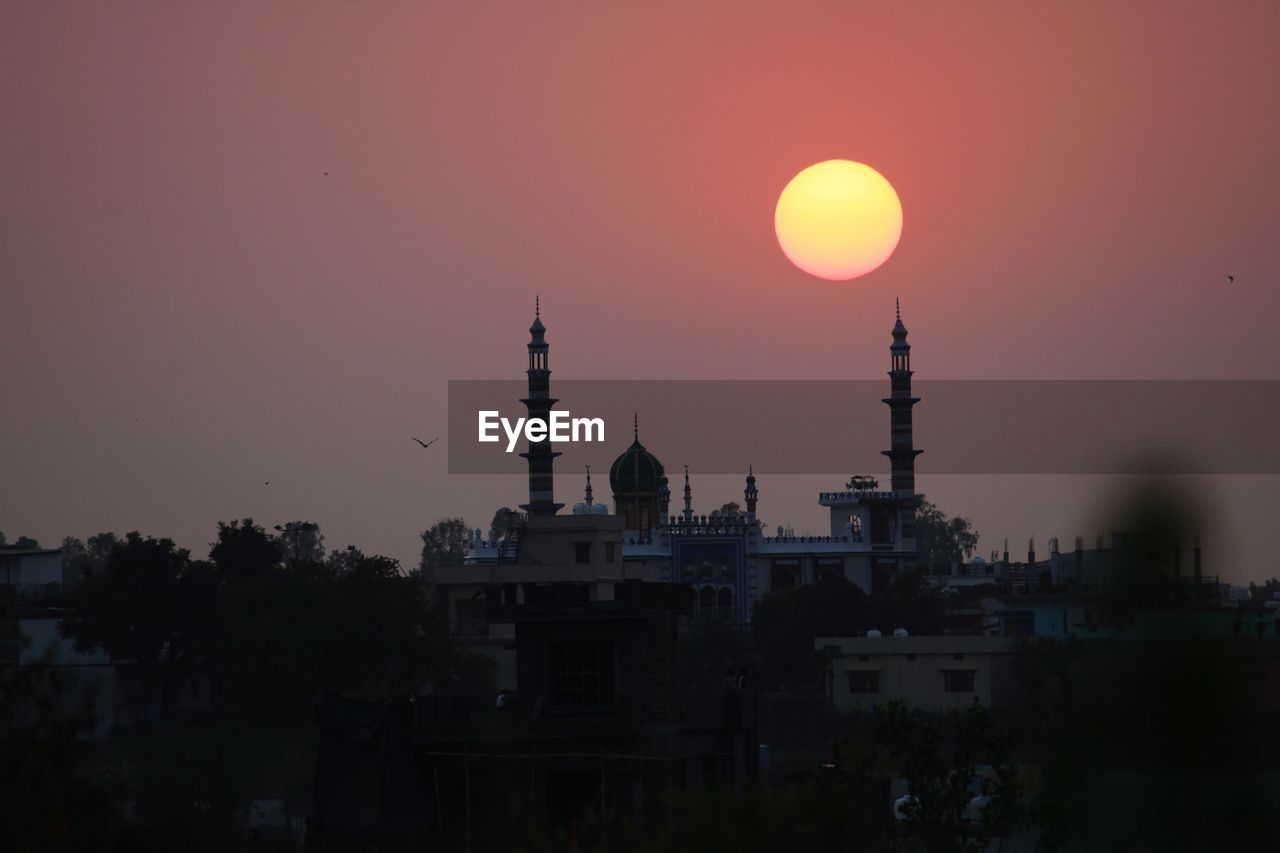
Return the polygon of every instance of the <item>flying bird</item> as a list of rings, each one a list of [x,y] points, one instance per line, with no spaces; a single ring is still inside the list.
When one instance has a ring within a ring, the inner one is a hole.
[[[435,438],[428,442],[423,442],[419,439],[415,437],[412,437],[414,441],[421,445],[424,449],[429,447],[432,444],[439,440],[439,437]]]
[[[1225,277],[1227,277],[1229,283],[1233,283],[1234,281],[1234,275],[1229,274]]]

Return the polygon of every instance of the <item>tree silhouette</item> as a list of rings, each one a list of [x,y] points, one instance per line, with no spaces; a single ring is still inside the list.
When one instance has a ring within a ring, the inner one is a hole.
[[[435,567],[461,564],[466,552],[469,529],[462,518],[446,518],[438,521],[420,535],[423,542],[419,569],[424,578],[430,580]]]
[[[217,566],[225,582],[235,584],[261,577],[280,565],[282,558],[281,543],[267,535],[262,527],[254,524],[252,518],[246,518],[228,523],[218,522],[218,540],[212,544],[209,557]]]
[[[921,497],[921,503],[916,512],[916,540],[919,565],[927,567],[934,566],[945,566],[968,559],[977,547],[979,537],[968,518],[959,517],[949,518],[933,504]]]
[[[174,607],[179,579],[190,563],[189,552],[176,546],[172,540],[143,537],[136,530],[115,545],[102,574],[88,576],[71,594],[68,614],[61,624],[61,632],[74,640],[75,648],[82,653],[102,648],[114,658],[136,661],[145,668],[155,668],[176,632],[178,616]]]

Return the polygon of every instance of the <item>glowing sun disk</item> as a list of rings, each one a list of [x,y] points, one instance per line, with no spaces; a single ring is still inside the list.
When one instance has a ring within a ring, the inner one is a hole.
[[[880,173],[864,164],[846,160],[828,160],[808,167],[795,176],[782,191],[775,210],[775,231],[784,254],[799,268],[815,276],[830,280],[848,280],[871,272],[885,262],[895,250],[901,235],[903,216],[901,204],[894,189]]]

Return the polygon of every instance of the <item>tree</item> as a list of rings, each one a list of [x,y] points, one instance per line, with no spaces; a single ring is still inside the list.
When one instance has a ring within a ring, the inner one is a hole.
[[[504,506],[500,508],[495,512],[490,525],[494,540],[500,540],[504,539],[516,523],[519,514],[513,509]]]
[[[821,684],[823,665],[814,648],[814,638],[859,636],[868,629],[871,618],[870,598],[857,586],[842,577],[770,594],[757,601],[753,608],[752,623],[755,646],[761,657],[760,679],[763,685],[770,687],[788,686],[795,688],[816,687]]]
[[[226,630],[226,696],[237,717],[290,728],[311,717],[315,702],[329,694],[384,700],[400,693],[416,693],[434,674],[450,669],[452,653],[441,614],[428,606],[425,587],[414,578],[405,576],[397,561],[380,556],[352,557],[347,571],[339,574],[315,563],[295,563],[225,591],[221,617]]]
[[[1250,582],[1249,586],[1250,598],[1254,601],[1264,601],[1273,600],[1280,597],[1280,579],[1272,577],[1260,585]]]
[[[352,570],[365,556],[356,546],[349,546],[344,549],[335,549],[331,551],[325,563],[326,568],[335,576],[340,575]]]
[[[726,521],[734,521],[745,515],[745,513],[741,506],[736,502],[731,501],[724,504],[717,510],[712,513],[712,517]]]
[[[278,532],[277,541],[284,563],[301,562],[323,563],[325,559],[324,537],[320,532],[319,524],[307,521],[291,521],[275,528]]]
[[[872,626],[886,632],[901,628],[913,635],[937,635],[942,633],[945,602],[941,588],[932,583],[920,568],[898,572],[887,587],[873,595],[871,608]]]
[[[77,537],[71,536],[65,537],[62,544],[64,584],[73,585],[87,575],[101,573],[104,569],[113,548],[118,541],[115,534],[107,532],[90,537],[87,544]]]
[[[419,570],[424,577],[430,579],[433,574],[431,570],[437,567],[461,564],[466,554],[469,529],[462,518],[446,518],[438,521],[421,534],[423,545]]]
[[[977,547],[979,535],[973,528],[969,519],[961,517],[949,518],[934,505],[921,497],[921,503],[916,512],[916,539],[919,564],[926,567],[935,566],[945,566],[968,559]]]
[[[6,544],[4,540],[3,534],[0,534],[0,549],[13,550],[32,550],[39,549],[40,545],[36,539],[26,536],[20,536],[16,541]]]
[[[71,593],[68,614],[59,627],[63,634],[73,639],[77,651],[88,652],[100,647],[114,658],[134,660],[149,668],[158,664],[167,645],[174,638],[178,617],[174,607],[179,578],[190,563],[189,552],[176,546],[172,540],[143,537],[135,530],[114,547],[102,574],[89,576]]]
[[[250,517],[227,523],[218,522],[218,540],[210,546],[209,558],[215,563],[225,582],[235,584],[261,577],[280,565],[282,556],[280,542],[267,535],[262,527],[255,524]]]
[[[123,827],[111,790],[96,775],[84,772],[84,758],[94,729],[93,696],[75,691],[76,685],[47,661],[0,671],[0,768],[0,834],[6,849],[17,851],[51,850],[66,851],[164,849],[150,846],[136,828]]]
[[[976,702],[964,711],[952,712],[942,719],[909,713],[903,704],[895,701],[876,708],[876,741],[898,765],[908,784],[910,800],[905,804],[902,834],[906,849],[976,853],[989,850],[993,842],[1005,841],[1031,824],[1032,813],[1023,801],[1021,784],[1010,760],[1013,742],[1007,731],[997,723],[988,711]],[[978,764],[990,765],[990,775],[984,779],[981,795],[987,799],[975,801],[974,783]]]

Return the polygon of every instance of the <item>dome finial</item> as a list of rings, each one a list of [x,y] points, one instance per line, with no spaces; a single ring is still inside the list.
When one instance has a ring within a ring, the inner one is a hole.
[[[895,297],[895,305],[896,319],[900,321],[901,320],[900,305],[900,299],[897,297]]]
[[[633,412],[633,439],[638,443],[638,412]]]
[[[540,295],[535,294],[535,319],[540,319]]]

